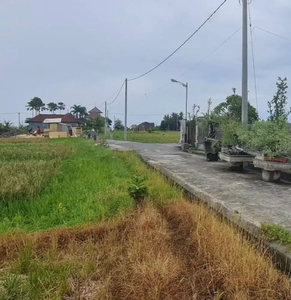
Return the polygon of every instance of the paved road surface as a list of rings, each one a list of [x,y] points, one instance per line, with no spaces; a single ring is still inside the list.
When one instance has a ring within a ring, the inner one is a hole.
[[[123,151],[128,150],[135,150],[145,160],[151,165],[168,175],[189,190],[195,191],[196,196],[200,196],[205,199],[209,197],[215,202],[213,206],[216,207],[226,208],[228,215],[232,213],[238,218],[243,219],[259,227],[261,223],[275,223],[291,230],[291,183],[282,183],[278,184],[263,182],[260,174],[253,172],[243,173],[228,171],[228,167],[227,163],[219,162],[205,162],[205,157],[182,152],[177,145],[171,144],[147,144],[118,141],[108,141],[109,146],[114,149]]]

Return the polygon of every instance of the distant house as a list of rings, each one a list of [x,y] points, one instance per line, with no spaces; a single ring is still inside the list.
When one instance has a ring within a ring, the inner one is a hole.
[[[138,126],[139,125],[134,124],[130,126],[130,130],[136,130]]]
[[[88,112],[88,117],[91,118],[95,118],[101,115],[102,111],[100,111],[96,106]]]
[[[140,124],[136,127],[136,130],[141,131],[145,131],[150,130],[155,128],[155,124],[153,123],[148,122],[144,122]]]
[[[79,122],[76,118],[76,117],[69,113],[64,115],[50,114],[40,114],[32,118],[27,119],[25,122],[28,123],[28,128],[30,129],[31,127],[32,131],[36,130],[37,126],[39,126],[41,131],[45,131],[45,129],[50,129],[51,124],[57,124],[65,126],[78,127],[80,126]]]

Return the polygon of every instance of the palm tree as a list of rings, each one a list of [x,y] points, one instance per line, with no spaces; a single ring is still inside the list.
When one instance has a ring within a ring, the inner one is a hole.
[[[82,106],[80,110],[80,118],[84,118],[83,119],[88,115],[87,110],[85,106]]]
[[[58,105],[55,103],[51,102],[47,104],[47,108],[50,112],[55,113],[55,112],[58,108]]]
[[[36,114],[40,112],[42,109],[42,111],[46,109],[45,106],[45,102],[44,104],[40,97],[35,97],[29,101],[26,106],[27,108],[27,110],[31,110],[32,112],[32,116],[35,110]]]
[[[80,115],[82,111],[82,106],[80,105],[73,105],[71,108],[71,112],[78,120],[80,117]]]
[[[60,112],[61,115],[61,111],[66,109],[64,108],[66,107],[64,103],[62,102],[58,102],[58,108]]]

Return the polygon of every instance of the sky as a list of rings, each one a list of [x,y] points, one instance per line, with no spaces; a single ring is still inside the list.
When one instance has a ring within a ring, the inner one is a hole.
[[[120,88],[125,78],[131,79],[144,73],[159,63],[188,38],[209,16],[221,4],[222,0],[111,0],[105,1],[85,0],[0,0],[0,121],[9,120],[18,125],[18,111],[22,122],[32,114],[24,108],[28,101],[35,96],[39,97],[45,102],[64,102],[68,110],[75,104],[80,104],[89,110],[95,106],[104,112],[104,101],[112,102],[114,97],[107,99]],[[128,126],[146,121],[158,124],[166,113],[185,111],[185,89],[182,85],[171,83],[170,78],[189,83],[188,111],[191,111],[194,104],[199,105],[201,114],[207,111],[207,99],[212,98],[212,108],[223,101],[236,87],[237,93],[241,94],[241,72],[242,40],[241,36],[242,8],[238,0],[228,0],[225,4],[213,17],[188,43],[166,62],[154,71],[140,79],[128,82]],[[268,1],[264,0],[249,0],[253,32],[253,40],[257,85],[257,99],[255,91],[251,44],[249,38],[249,102],[257,108],[261,118],[267,118],[267,101],[271,100],[276,90],[276,81],[278,76],[290,78],[291,51],[290,20],[291,0]],[[109,117],[124,120],[124,86],[118,98],[108,107]],[[277,37],[260,29],[277,34],[284,38]],[[217,50],[228,38],[229,40]]]

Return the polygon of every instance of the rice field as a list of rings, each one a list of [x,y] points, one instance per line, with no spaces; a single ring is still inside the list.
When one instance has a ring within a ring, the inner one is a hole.
[[[128,141],[145,143],[179,143],[180,136],[180,132],[178,131],[154,131],[150,132],[144,131],[128,131],[127,134],[127,139]],[[123,132],[124,131],[113,131],[113,139],[118,140],[122,140],[124,139]]]
[[[4,143],[0,143],[0,202],[5,202],[25,198],[32,199],[38,195],[44,187],[46,182],[58,171],[62,163],[62,161],[72,154],[72,148],[61,144],[45,142],[39,142],[33,143],[30,139],[26,139],[28,142],[21,141],[19,144],[14,141],[18,139],[9,139]],[[13,143],[9,143],[8,140],[13,141]],[[38,139],[32,139],[35,141]]]
[[[0,143],[0,189],[1,193],[0,210],[0,300],[16,299],[29,300],[72,300],[76,299],[89,300],[97,299],[112,300],[190,300],[291,300],[291,281],[273,267],[271,258],[257,245],[251,244],[237,231],[202,204],[186,202],[179,188],[169,184],[160,174],[150,169],[132,152],[118,153],[101,146],[96,146],[91,142],[76,138],[32,143]],[[133,174],[142,175],[149,192],[141,206],[135,207],[128,191]]]

